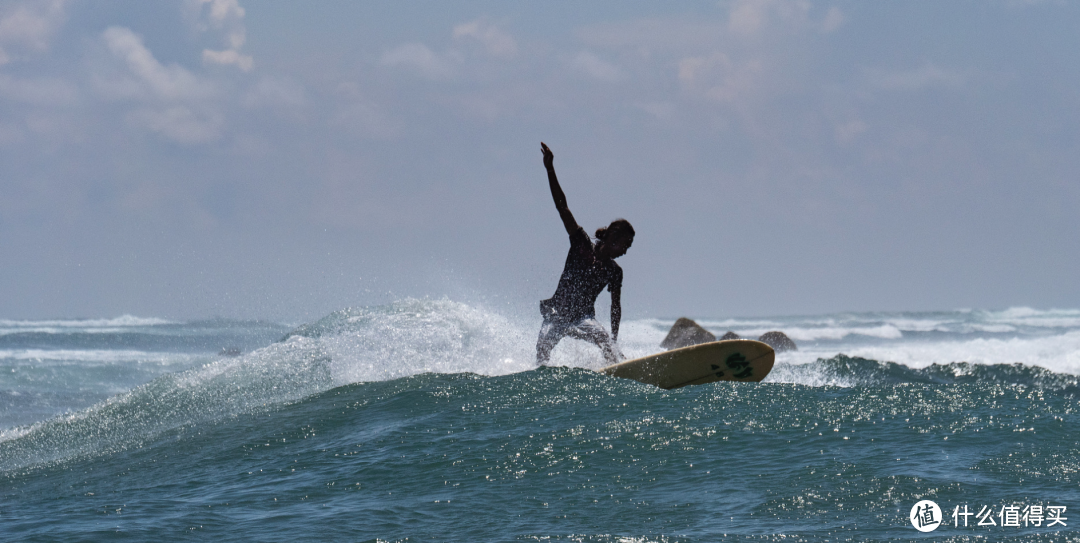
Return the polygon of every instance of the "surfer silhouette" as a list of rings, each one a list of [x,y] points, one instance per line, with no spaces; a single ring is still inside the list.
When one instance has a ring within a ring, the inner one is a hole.
[[[570,247],[556,291],[552,297],[539,303],[543,320],[537,343],[537,363],[542,366],[548,362],[551,351],[561,339],[567,336],[591,342],[599,347],[609,364],[617,363],[622,357],[615,344],[621,319],[621,291],[623,271],[613,260],[624,255],[632,243],[635,233],[629,222],[620,218],[594,232],[598,242],[594,244],[584,229],[576,221],[569,208],[553,167],[553,152],[541,142],[544,162],[553,199],[570,241]],[[595,301],[606,286],[611,296],[611,336],[595,318]]]

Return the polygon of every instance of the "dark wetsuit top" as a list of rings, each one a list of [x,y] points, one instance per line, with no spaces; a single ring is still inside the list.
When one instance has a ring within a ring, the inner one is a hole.
[[[612,260],[596,256],[592,240],[581,226],[569,236],[571,246],[555,293],[552,298],[540,302],[541,312],[545,320],[564,322],[574,322],[587,317],[595,317],[595,301],[606,286],[613,293],[621,289],[623,274],[621,267]]]

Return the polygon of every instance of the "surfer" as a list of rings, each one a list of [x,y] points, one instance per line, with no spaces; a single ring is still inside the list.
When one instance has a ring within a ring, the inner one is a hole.
[[[617,219],[608,226],[599,228],[594,234],[598,241],[594,244],[584,229],[576,221],[569,208],[553,167],[553,152],[542,142],[543,158],[553,199],[570,241],[570,247],[556,291],[552,297],[539,303],[543,320],[537,344],[537,363],[542,366],[548,362],[551,351],[562,338],[567,336],[588,341],[600,347],[606,360],[612,365],[622,358],[615,344],[621,319],[621,289],[623,274],[621,267],[613,260],[623,255],[632,244],[635,233],[629,222],[624,219]],[[595,318],[595,301],[606,286],[611,296],[611,336]]]

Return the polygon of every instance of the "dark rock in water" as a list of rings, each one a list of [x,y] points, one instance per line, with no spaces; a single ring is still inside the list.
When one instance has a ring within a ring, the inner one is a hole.
[[[742,339],[739,335],[732,331],[729,331],[721,337],[720,340],[725,340]]]
[[[770,331],[760,336],[758,340],[771,346],[777,353],[787,351],[793,351],[797,350],[797,347],[793,340],[792,340],[782,332],[778,331]]]
[[[219,353],[219,356],[234,357],[238,356],[242,354],[242,349],[235,347],[223,347]]]
[[[715,335],[703,328],[694,321],[684,317],[677,320],[674,324],[661,344],[661,348],[672,349],[710,342],[716,341]]]

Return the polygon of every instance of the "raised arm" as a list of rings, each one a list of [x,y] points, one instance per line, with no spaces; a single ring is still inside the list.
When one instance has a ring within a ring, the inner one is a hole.
[[[547,172],[551,193],[555,204],[565,228],[568,234],[573,234],[579,227],[574,217],[568,207],[565,195],[562,190],[557,178],[553,165],[553,154],[546,144],[541,143],[544,163]]]

